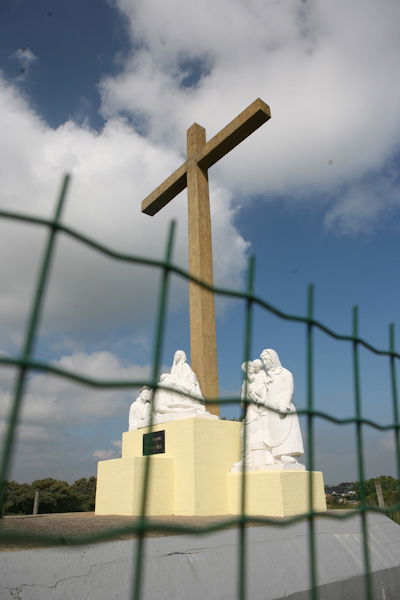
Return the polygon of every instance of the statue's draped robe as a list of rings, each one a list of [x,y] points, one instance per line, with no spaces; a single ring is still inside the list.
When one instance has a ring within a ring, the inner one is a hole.
[[[265,400],[266,405],[274,407],[283,413],[287,413],[284,418],[278,413],[267,408],[262,409],[261,424],[263,439],[266,445],[272,449],[273,456],[288,455],[297,456],[303,454],[304,450],[298,416],[292,400],[294,390],[293,377],[290,371],[280,366],[276,371],[269,372],[270,380],[266,391]]]
[[[202,402],[203,398],[197,378],[190,366],[186,361],[186,354],[182,351],[176,351],[179,356],[178,360],[173,363],[170,374],[164,374],[161,379],[161,384],[156,393],[156,413],[167,414],[173,412],[205,412],[205,408]],[[175,393],[173,390],[179,390],[182,394]],[[164,386],[172,389],[168,390],[162,389]],[[184,395],[190,393],[190,397]],[[192,398],[192,397],[198,398],[198,401]]]
[[[170,375],[176,383],[177,388],[182,390],[199,399],[203,400],[203,398],[198,380],[194,372],[186,361],[186,358],[182,350],[182,357],[172,366]]]
[[[129,430],[136,429],[147,425],[150,418],[151,406],[150,402],[143,403],[139,398],[131,404],[129,414]]]

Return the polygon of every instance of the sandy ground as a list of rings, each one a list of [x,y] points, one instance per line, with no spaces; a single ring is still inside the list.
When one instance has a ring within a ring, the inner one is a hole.
[[[96,516],[93,511],[83,513],[67,513],[24,516],[6,516],[0,519],[0,551],[7,551],[54,545],[66,545],[66,540],[93,534],[102,534],[102,539],[96,541],[105,541],[106,532],[112,532],[112,536],[107,536],[107,539],[127,539],[135,537],[136,533],[121,533],[121,528],[131,526],[138,522],[138,518],[119,516]],[[156,524],[162,524],[170,526],[185,526],[200,528],[223,522],[231,521],[232,517],[223,516],[203,517],[184,517],[178,516],[150,518],[150,523],[154,523],[155,528],[146,534],[151,537],[170,535],[175,535],[180,532],[172,532],[157,531]],[[30,538],[35,535],[42,535],[51,536],[53,541],[41,540],[36,541]],[[18,534],[19,540],[11,540],[4,537],[8,534]]]

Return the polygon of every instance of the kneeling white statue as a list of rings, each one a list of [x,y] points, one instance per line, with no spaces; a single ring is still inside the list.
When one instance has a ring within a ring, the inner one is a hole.
[[[292,400],[294,391],[293,377],[291,372],[282,367],[277,352],[268,348],[261,353],[260,359],[241,365],[247,376],[247,381],[243,382],[242,398],[246,397],[251,402],[248,406],[244,425],[246,429],[246,448],[241,450],[246,457],[232,466],[231,471],[235,472],[243,470],[243,464],[248,471],[254,470],[305,469],[304,465],[299,464],[296,458],[304,453],[302,438],[298,416]]]
[[[129,412],[129,431],[132,430],[147,426],[150,422],[151,404],[152,390],[145,385],[140,391],[138,398],[131,404]]]
[[[129,420],[129,430],[149,426],[151,410],[153,410],[153,425],[168,421],[194,417],[217,419],[218,417],[206,411],[203,398],[197,377],[186,360],[186,355],[183,350],[175,351],[171,372],[161,375],[157,389],[154,393],[148,388],[142,388],[138,398],[131,404]]]

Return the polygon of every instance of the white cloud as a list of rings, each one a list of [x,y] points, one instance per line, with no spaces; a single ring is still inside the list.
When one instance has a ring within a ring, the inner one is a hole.
[[[34,443],[40,442],[40,444],[50,442],[54,444],[56,437],[46,426],[37,425],[33,425],[19,424],[17,429],[18,435],[26,443]],[[5,434],[6,429],[6,425],[5,421],[0,421],[0,432],[2,436]],[[0,397],[0,404],[2,404],[2,400]]]
[[[135,388],[121,389],[98,389],[75,384],[63,378],[36,373],[29,378],[22,406],[19,435],[22,439],[41,440],[78,426],[89,425],[94,428],[102,421],[112,418],[125,418],[127,422],[129,406],[137,394]],[[53,365],[74,373],[80,373],[94,379],[111,381],[122,380],[145,380],[149,378],[150,370],[148,366],[124,365],[120,359],[108,351],[99,351],[91,354],[77,353],[52,362]],[[3,423],[8,414],[12,396],[12,379],[3,374],[0,384],[0,417]]]
[[[116,427],[118,434],[127,429],[129,406],[137,394],[137,390],[133,388],[118,390],[101,390],[73,384],[62,378],[40,374],[29,377],[17,431],[17,447],[15,463],[16,478],[25,479],[30,478],[30,473],[26,466],[27,453],[40,457],[34,465],[35,472],[52,472],[53,465],[58,464],[58,469],[62,470],[62,465],[73,465],[76,454],[94,469],[93,457],[101,459],[118,457],[121,450],[121,442],[117,440],[110,442],[114,448],[106,450],[95,450],[99,438],[108,439],[103,427],[107,425],[111,433]],[[108,351],[100,351],[88,354],[82,352],[64,356],[51,364],[66,370],[84,374],[95,379],[108,380],[146,380],[151,372],[148,366],[128,365]],[[6,421],[11,403],[12,381],[11,375],[0,370],[0,434],[4,435]],[[85,427],[85,435],[79,432]],[[28,462],[32,468],[32,460]]]
[[[27,74],[32,64],[38,61],[39,59],[32,51],[29,47],[25,47],[18,49],[12,54],[10,58],[16,60],[20,66],[20,70],[19,74],[16,78],[16,82],[20,82],[25,80]]]
[[[167,0],[161,4],[152,0],[118,0],[117,4],[128,17],[132,39],[136,46],[120,76],[105,79],[102,84],[104,115],[130,114],[145,121],[150,138],[160,144],[169,144],[182,152],[186,128],[195,120],[207,128],[210,137],[258,95],[271,105],[272,120],[220,164],[217,177],[220,183],[243,198],[257,194],[267,197],[277,193],[289,193],[295,201],[317,191],[321,202],[326,202],[332,190],[343,184],[356,187],[370,169],[381,169],[399,147],[400,113],[397,67],[400,44],[398,33],[400,6],[397,0],[386,0],[384,8],[373,0],[305,2],[283,2],[252,0],[245,2],[207,0],[201,3]],[[341,210],[341,218],[332,217],[329,222],[341,231],[362,229],[369,226],[371,209],[377,217],[382,210],[367,198],[354,205],[348,216]],[[189,59],[203,61],[207,66],[197,85],[189,89],[180,84]]]
[[[152,0],[119,0],[116,5],[127,15],[132,39],[132,53],[121,66],[121,74],[101,81],[102,109],[107,121],[101,133],[69,121],[53,130],[31,108],[16,89],[0,79],[1,166],[1,206],[33,214],[51,216],[62,172],[69,171],[74,175],[63,221],[119,250],[162,258],[169,219],[179,219],[175,259],[186,263],[186,204],[183,194],[153,218],[140,214],[140,201],[184,160],[185,129],[196,119],[213,135],[258,95],[271,104],[273,119],[221,161],[211,172],[213,233],[216,284],[227,286],[240,286],[247,245],[235,226],[236,211],[253,196],[270,200],[285,193],[292,202],[306,202],[309,194],[326,205],[325,226],[343,233],[371,232],[379,219],[400,206],[394,175],[384,167],[399,147],[400,111],[396,67],[400,44],[397,27],[400,8],[397,0],[387,0],[384,10],[372,0],[348,2],[298,2],[207,0],[201,4],[172,0],[159,3]],[[61,236],[47,296],[43,335],[65,340],[68,327],[70,345],[86,335],[106,336],[128,324],[139,335],[149,336],[144,324],[154,318],[159,278],[157,271],[113,263]],[[3,343],[10,348],[20,342],[44,241],[44,230],[0,220],[1,255],[13,258],[4,262],[1,274],[4,292],[0,300],[0,317],[6,324]],[[172,307],[184,305],[183,283],[173,294]],[[36,60],[30,49],[18,52],[27,62]],[[190,88],[181,83],[188,77],[198,82]],[[342,188],[342,198],[334,194]],[[135,122],[141,134],[132,129]]]
[[[380,223],[385,223],[400,206],[400,192],[397,180],[397,173],[392,169],[387,169],[384,174],[376,174],[372,176],[367,176],[358,182],[345,186],[339,200],[326,214],[325,223],[328,228],[334,228],[346,234],[357,234],[361,228],[366,232],[372,232],[377,229]]]
[[[37,61],[38,57],[34,55],[30,48],[26,47],[27,48],[20,48],[13,53],[12,57],[18,60],[23,66],[27,66],[33,62]]]
[[[112,449],[108,450],[97,450],[93,453],[93,457],[97,459],[98,460],[107,460],[117,458],[117,453]]]
[[[93,453],[93,457],[97,459],[98,460],[105,460],[117,458],[121,456],[122,441],[113,441],[112,444],[116,449],[102,450],[97,450]]]
[[[0,80],[0,118],[3,128],[3,159],[0,169],[2,181],[1,204],[4,208],[36,215],[51,216],[54,211],[54,202],[63,171],[72,172],[73,177],[63,221],[108,246],[127,253],[163,259],[169,221],[173,218],[179,220],[174,257],[179,263],[186,264],[186,202],[183,197],[177,199],[153,219],[140,213],[140,201],[160,182],[181,163],[181,159],[175,151],[160,147],[139,135],[121,118],[110,119],[100,134],[68,122],[54,131],[41,120],[13,88]],[[68,328],[72,338],[84,333],[102,332],[106,334],[129,323],[132,331],[139,335],[148,318],[154,320],[161,271],[113,262],[60,235],[47,296],[45,319],[43,323],[43,334],[64,338]],[[13,258],[3,262],[1,274],[4,292],[0,300],[0,316],[5,325],[4,344],[20,342],[23,323],[29,307],[46,232],[39,228],[1,220],[1,254]],[[220,285],[238,285],[245,262],[246,244],[234,226],[235,212],[231,206],[231,195],[221,187],[215,190],[213,201],[213,230],[216,261],[215,278]],[[173,295],[171,306],[177,308],[186,302],[180,286]],[[225,253],[229,245],[229,258]]]
[[[66,427],[84,423],[91,423],[93,419],[102,419],[121,416],[126,412],[129,401],[135,394],[134,390],[105,389],[105,390],[77,385],[58,377],[45,375],[34,375],[29,382],[22,414],[22,421],[29,423],[43,423],[54,426]],[[71,372],[80,373],[90,378],[109,381],[120,380],[146,380],[150,374],[149,366],[124,365],[120,359],[107,351],[99,351],[89,354],[80,352],[73,355],[65,356],[56,361],[52,361],[53,365]]]

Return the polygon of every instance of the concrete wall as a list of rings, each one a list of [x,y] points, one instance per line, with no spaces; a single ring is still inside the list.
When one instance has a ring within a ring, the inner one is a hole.
[[[44,549],[2,553],[0,559],[0,600],[55,600],[59,599],[90,600],[126,600],[130,598],[135,547],[135,541],[119,541],[94,545],[89,547]],[[237,597],[238,530],[232,529],[202,536],[179,536],[147,539],[145,546],[144,600],[205,600],[231,600]],[[307,523],[302,522],[288,527],[253,527],[246,530],[248,554],[248,598],[252,600],[308,600],[308,563],[309,557]],[[316,525],[320,600],[356,600],[365,598],[360,520],[356,515],[342,522],[331,518],[318,520]],[[369,536],[375,600],[398,600],[400,596],[400,527],[383,515],[369,515]]]

